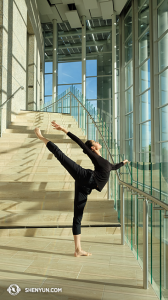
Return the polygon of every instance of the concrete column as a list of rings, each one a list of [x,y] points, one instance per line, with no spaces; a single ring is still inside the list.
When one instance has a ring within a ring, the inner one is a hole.
[[[55,18],[53,21],[53,83],[52,98],[52,102],[54,102],[56,101],[57,93],[57,86],[58,70],[58,59],[57,55],[58,47],[58,36],[57,21]],[[53,112],[54,110],[54,105],[53,107]]]
[[[37,85],[38,69],[39,68],[38,63],[38,58],[37,51],[38,53],[36,38],[34,34],[30,34],[32,35],[28,35],[28,100],[27,106],[28,110],[37,110],[37,102],[39,99],[37,101],[37,97],[39,97],[37,89]]]
[[[83,100],[83,104],[85,107],[86,90],[86,17],[84,16],[82,16],[82,90]],[[83,110],[83,129],[85,129],[85,110]]]
[[[117,101],[116,94],[116,59],[116,16],[115,12],[112,16],[112,94],[113,100],[112,98],[113,104],[113,139],[115,139],[117,143],[117,107],[116,99]]]

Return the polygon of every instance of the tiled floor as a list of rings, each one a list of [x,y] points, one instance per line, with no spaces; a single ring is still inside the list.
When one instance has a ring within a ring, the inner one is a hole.
[[[66,300],[89,300],[93,299],[98,300],[124,300],[151,300],[158,299],[150,285],[148,290],[143,289],[143,274],[141,269],[133,254],[127,245],[123,246],[120,244],[121,238],[120,234],[111,234],[97,235],[99,228],[90,229],[90,233],[88,229],[82,228],[84,233],[81,239],[82,248],[92,253],[91,257],[79,257],[77,258],[73,256],[74,248],[73,236],[15,237],[1,237],[0,242],[0,256],[4,258],[0,263],[0,299],[4,300],[13,299],[11,295],[7,292],[7,288],[12,284],[16,284],[22,289],[14,299],[21,300],[55,299]],[[62,292],[29,292],[25,293],[25,288],[62,288]]]

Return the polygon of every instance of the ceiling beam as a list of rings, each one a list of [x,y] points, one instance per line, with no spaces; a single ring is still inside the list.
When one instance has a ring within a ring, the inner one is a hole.
[[[93,41],[87,42],[86,47],[97,46],[101,46],[105,44],[106,44],[107,41],[105,40],[101,40],[103,41]],[[82,46],[82,44],[80,43],[75,43],[77,44],[66,45],[62,45],[58,46],[58,49],[63,50],[61,49],[65,49],[69,48],[67,49],[76,48],[81,48]],[[45,46],[45,51],[52,50],[53,50],[53,47],[51,46]]]
[[[86,32],[86,34],[95,34],[109,32],[113,29],[112,28],[111,26],[103,26],[101,27],[96,27],[91,29],[87,29]],[[82,31],[80,30],[76,31],[72,31],[66,32],[58,32],[58,36],[64,37],[71,36],[77,36],[82,35]],[[53,33],[51,32],[49,33],[45,33],[45,38],[51,38],[53,37]]]

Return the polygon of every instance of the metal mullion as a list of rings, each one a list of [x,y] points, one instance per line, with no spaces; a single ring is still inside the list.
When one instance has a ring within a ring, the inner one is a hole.
[[[127,65],[134,59],[132,57],[124,66],[124,68],[128,66]]]
[[[130,34],[124,42],[124,44],[127,42],[132,35],[132,31]]]
[[[130,139],[125,139],[125,141],[133,140],[133,138],[128,138]]]
[[[124,22],[125,20],[125,19],[128,15],[129,14],[131,9],[132,9],[132,5],[123,19]]]
[[[58,86],[71,85],[76,85],[81,84],[83,83],[70,83],[68,84],[58,84]]]
[[[140,65],[135,68],[139,68],[143,66],[142,65],[146,62],[147,62],[150,57],[150,54]]]
[[[168,105],[168,103],[165,104],[159,107],[155,107],[158,109],[162,108]]]
[[[112,73],[111,75],[105,75],[91,76],[86,76],[86,78],[94,78],[97,77],[95,78],[100,77],[112,77]]]
[[[158,144],[163,143],[164,143],[168,142],[168,140],[164,141],[159,141],[156,143],[160,143]]]
[[[132,113],[134,112],[132,111],[124,115],[127,116]]]
[[[143,122],[139,123],[137,124],[140,125],[148,122],[152,120],[150,119],[147,120]]]
[[[154,42],[157,43],[167,34],[168,34],[168,29]]]
[[[138,38],[138,42],[143,36],[144,35],[145,35],[150,28],[150,25],[148,25],[148,26],[142,33]]]
[[[136,95],[136,97],[140,97],[141,96],[145,93],[151,89],[150,87],[141,93]]]
[[[158,8],[158,7],[162,5],[165,0],[162,0],[157,6],[157,10]]]
[[[128,91],[132,86],[133,88],[133,83],[132,85],[128,87],[128,88],[124,90],[124,92]]]
[[[159,75],[168,69],[168,66],[165,67],[165,68],[160,71],[161,72],[156,73],[156,75]]]
[[[144,1],[140,8],[138,8],[138,12],[140,12],[140,11],[147,0],[144,0]]]

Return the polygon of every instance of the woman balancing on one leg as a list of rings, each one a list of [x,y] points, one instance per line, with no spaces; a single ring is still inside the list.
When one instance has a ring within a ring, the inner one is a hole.
[[[35,128],[35,132],[37,136],[40,140],[44,142],[49,151],[51,151],[60,162],[66,169],[75,180],[75,187],[74,210],[73,225],[72,229],[74,237],[75,247],[75,251],[74,256],[88,256],[93,254],[86,252],[81,249],[80,239],[81,231],[81,222],[83,214],[83,211],[87,201],[87,195],[89,195],[93,189],[97,189],[100,193],[108,181],[111,170],[116,170],[118,169],[128,162],[128,160],[124,160],[124,161],[116,164],[112,164],[107,160],[101,157],[100,151],[99,151],[102,147],[99,143],[92,140],[88,140],[85,144],[76,136],[59,125],[53,121],[51,122],[54,129],[63,131],[82,148],[84,153],[88,155],[94,165],[95,170],[87,169],[82,168],[81,166],[77,164],[63,153],[55,144],[43,137],[39,128]]]

